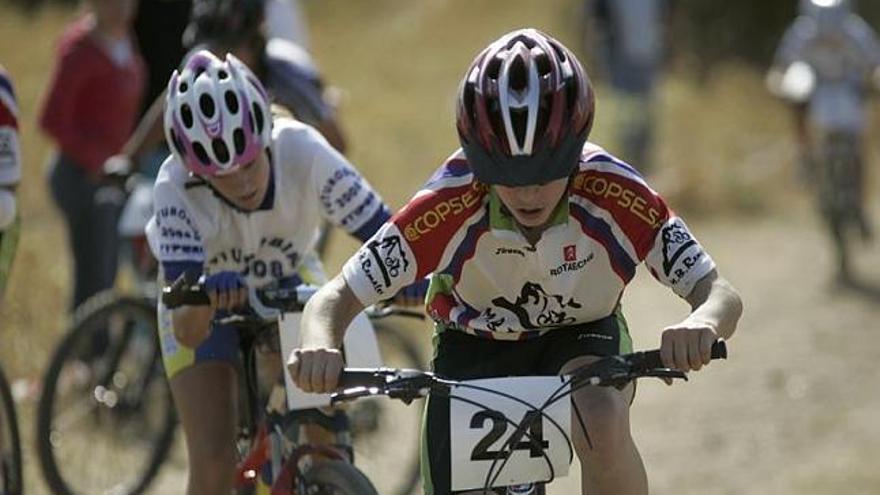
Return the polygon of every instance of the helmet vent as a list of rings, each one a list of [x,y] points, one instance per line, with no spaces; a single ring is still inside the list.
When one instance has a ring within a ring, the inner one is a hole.
[[[192,128],[194,123],[193,118],[192,112],[190,106],[186,104],[183,104],[180,109],[180,113],[184,126],[188,129]]]
[[[521,57],[517,57],[513,62],[509,70],[509,84],[510,88],[516,91],[522,91],[527,88],[528,80],[528,73],[525,62]]]
[[[235,153],[240,156],[244,153],[245,147],[245,139],[243,130],[240,128],[238,128],[233,131],[233,138],[235,149]]]
[[[193,142],[192,145],[193,150],[200,163],[204,166],[210,166],[210,161],[208,155],[204,147],[201,143],[197,142]]]
[[[541,54],[537,56],[533,59],[537,69],[539,76],[543,76],[548,74],[552,72],[552,65],[547,55],[542,52]]]
[[[204,115],[208,118],[212,118],[214,116],[216,108],[212,97],[207,94],[202,94],[199,99],[199,106],[202,113]]]
[[[214,138],[211,143],[214,154],[217,158],[219,162],[224,163],[228,162],[230,157],[228,148],[224,142],[218,138]]]
[[[228,78],[229,77],[227,72],[223,70],[219,70],[221,71],[218,71],[218,79],[220,80],[224,80]]]
[[[227,90],[224,95],[225,102],[228,110],[233,114],[237,114],[239,107],[238,99],[233,91]]]
[[[487,65],[485,71],[487,77],[493,79],[498,79],[500,71],[502,64],[502,60],[498,57],[494,57]]]
[[[181,156],[187,156],[185,151],[178,135],[174,129],[171,129],[170,132],[172,143],[177,152]]]
[[[264,116],[259,106],[254,102],[252,105],[253,113],[255,117],[256,121],[256,131],[258,134],[262,134],[264,123]]]
[[[523,147],[525,142],[528,117],[527,109],[511,109],[510,115],[511,123],[516,141],[518,147]]]
[[[188,86],[186,82],[181,82],[178,87],[178,91],[181,93],[183,93],[187,91],[188,90]]]

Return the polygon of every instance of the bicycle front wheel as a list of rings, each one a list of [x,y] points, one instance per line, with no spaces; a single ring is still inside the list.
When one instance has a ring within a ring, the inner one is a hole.
[[[15,409],[10,387],[1,369],[0,370],[0,495],[21,495],[23,491],[22,467],[19,432]]]
[[[304,492],[313,495],[379,495],[375,488],[367,477],[351,464],[344,461],[327,461],[314,464],[302,474],[302,480],[305,488]]]
[[[159,351],[155,305],[151,301],[105,292],[89,300],[76,312],[73,325],[55,352],[46,375],[37,413],[37,434],[38,454],[47,481],[54,493],[63,495],[98,494],[130,495],[142,493],[157,473],[171,446],[176,426],[176,418]]]
[[[419,459],[421,422],[423,399],[409,405],[379,397],[358,400],[348,408],[352,431],[355,463],[370,478],[381,493],[391,495],[408,495],[414,493],[420,481]],[[419,349],[411,338],[400,327],[392,326],[383,321],[373,321],[384,366],[396,368],[425,369]]]

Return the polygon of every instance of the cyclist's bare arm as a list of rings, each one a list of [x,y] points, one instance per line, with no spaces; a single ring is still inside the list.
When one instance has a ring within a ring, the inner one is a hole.
[[[302,338],[301,347],[293,351],[287,361],[288,370],[293,380],[299,387],[308,392],[324,393],[334,391],[344,363],[340,349],[342,344],[345,332],[351,322],[364,308],[345,281],[342,274],[338,274],[315,294],[306,305],[301,318],[300,329]]]
[[[180,343],[190,348],[196,348],[209,336],[216,311],[220,310],[229,311],[242,307],[247,301],[248,294],[246,287],[227,291],[219,291],[207,292],[210,305],[182,305],[171,310],[172,324],[175,336]]]
[[[145,113],[132,134],[121,150],[120,154],[130,159],[136,163],[147,152],[155,148],[164,142],[163,117],[166,95],[164,90],[156,99]]]
[[[742,312],[742,301],[737,291],[714,269],[701,278],[686,298],[693,311],[681,322],[664,329],[661,346],[661,357],[665,366],[679,369],[683,371],[698,370],[711,360],[711,346],[718,338],[729,339],[733,334]]]

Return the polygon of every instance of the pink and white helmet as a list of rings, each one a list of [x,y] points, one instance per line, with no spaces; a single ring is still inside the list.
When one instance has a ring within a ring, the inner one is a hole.
[[[253,73],[239,60],[229,53],[223,62],[208,50],[200,50],[191,56],[182,70],[173,72],[168,86],[164,118],[164,125],[167,142],[175,156],[188,170],[199,175],[212,176],[229,172],[241,165],[249,163],[258,157],[260,152],[270,144],[272,122],[266,91]]]

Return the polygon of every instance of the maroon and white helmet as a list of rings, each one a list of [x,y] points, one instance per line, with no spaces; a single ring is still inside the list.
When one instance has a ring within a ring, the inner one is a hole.
[[[190,57],[181,71],[173,73],[168,86],[164,118],[164,126],[167,142],[173,153],[187,169],[198,175],[211,176],[231,172],[238,166],[250,163],[270,144],[272,122],[266,91],[253,73],[239,60],[229,53],[223,62],[208,50],[200,50]]]
[[[582,149],[591,129],[595,110],[594,94],[588,78],[581,64],[569,50],[557,40],[535,29],[522,29],[508,33],[488,46],[471,64],[460,85],[457,104],[457,128],[462,148],[477,179],[484,183],[517,186],[541,184],[571,175],[578,164]]]

